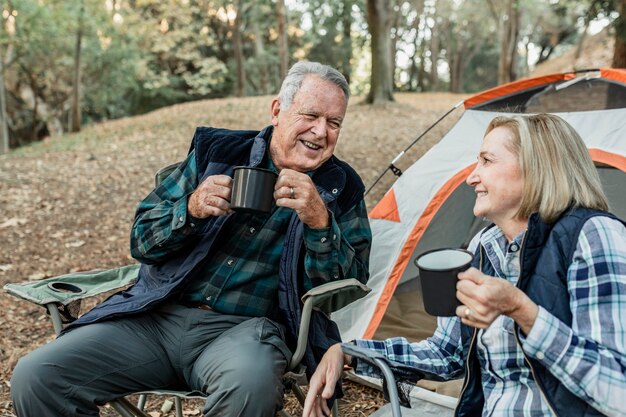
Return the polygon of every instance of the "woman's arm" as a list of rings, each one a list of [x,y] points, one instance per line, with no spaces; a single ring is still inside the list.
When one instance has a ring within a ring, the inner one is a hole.
[[[604,217],[594,217],[585,224],[579,237],[572,263],[568,270],[568,286],[572,316],[572,327],[567,326],[540,306],[534,325],[523,341],[523,348],[526,353],[541,363],[573,393],[607,416],[623,416],[626,391],[626,228],[618,221]]]

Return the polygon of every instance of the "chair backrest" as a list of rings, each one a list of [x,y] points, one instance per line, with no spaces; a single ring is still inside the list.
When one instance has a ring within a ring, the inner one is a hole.
[[[179,167],[182,162],[177,162],[160,169],[155,175],[155,186],[157,186],[166,178],[176,169]]]

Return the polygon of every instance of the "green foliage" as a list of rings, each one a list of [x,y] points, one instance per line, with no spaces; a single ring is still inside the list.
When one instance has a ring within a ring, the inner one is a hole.
[[[0,32],[0,57],[4,65],[3,79],[7,93],[8,117],[13,146],[62,131],[68,127],[74,82],[77,35],[81,32],[80,65],[80,91],[83,123],[137,114],[184,101],[227,96],[234,92],[238,70],[234,55],[233,36],[236,15],[243,53],[244,95],[276,94],[280,85],[276,0],[239,1],[231,0],[6,0],[3,4]],[[390,37],[395,58],[394,80],[397,90],[424,91],[447,88],[457,91],[475,91],[494,86],[497,82],[498,55],[497,22],[485,0],[390,0]],[[289,63],[304,59],[326,62],[342,71],[350,81],[353,94],[364,94],[369,90],[371,59],[365,0],[295,0],[287,3],[287,22]],[[612,20],[619,34],[626,33],[624,19],[617,17],[614,0],[520,0],[521,13],[518,50],[519,74],[526,75],[530,62],[523,50],[536,50],[542,60],[558,54],[560,49],[575,44],[587,22],[601,17]]]

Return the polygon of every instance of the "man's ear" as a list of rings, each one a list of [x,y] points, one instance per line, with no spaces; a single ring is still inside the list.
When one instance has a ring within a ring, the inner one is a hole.
[[[278,97],[277,97],[272,100],[271,105],[271,122],[273,126],[277,126],[278,122],[278,116],[280,112],[280,101]]]

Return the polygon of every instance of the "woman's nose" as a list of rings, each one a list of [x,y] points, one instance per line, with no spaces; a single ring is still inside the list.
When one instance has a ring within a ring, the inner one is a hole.
[[[479,178],[477,173],[478,167],[477,165],[468,176],[466,180],[466,182],[468,185],[473,187],[474,186],[479,182]]]

